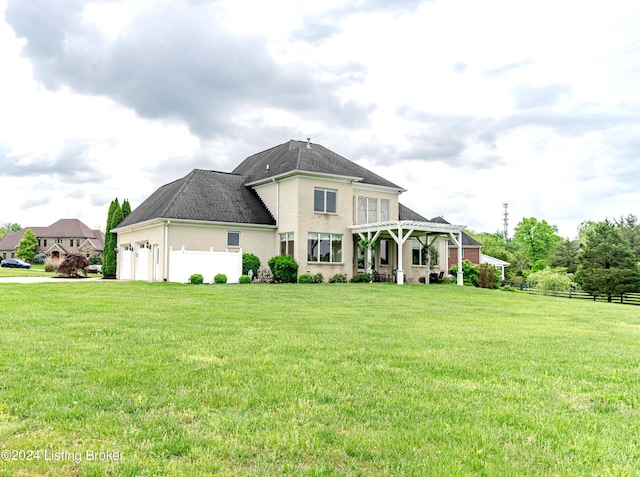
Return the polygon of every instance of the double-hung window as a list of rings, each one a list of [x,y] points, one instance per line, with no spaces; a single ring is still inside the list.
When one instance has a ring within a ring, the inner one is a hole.
[[[322,262],[331,263],[342,262],[342,234],[313,233],[308,233],[308,262]]]
[[[314,211],[324,213],[337,213],[337,190],[321,188],[314,188]]]
[[[371,223],[375,223],[381,221],[385,221],[389,220],[390,210],[390,201],[388,200],[381,199],[379,204],[377,198],[358,197],[358,224]]]
[[[290,233],[286,233],[280,234],[280,255],[289,255],[294,256],[294,233],[292,232]]]

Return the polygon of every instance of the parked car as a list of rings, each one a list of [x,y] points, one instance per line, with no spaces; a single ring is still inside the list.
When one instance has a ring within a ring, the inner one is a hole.
[[[101,265],[97,264],[93,265],[90,265],[85,268],[86,272],[88,273],[92,273],[101,274],[102,272],[102,270]]]
[[[32,268],[30,264],[20,259],[5,259],[0,262],[0,266],[4,268],[23,268],[27,269]]]

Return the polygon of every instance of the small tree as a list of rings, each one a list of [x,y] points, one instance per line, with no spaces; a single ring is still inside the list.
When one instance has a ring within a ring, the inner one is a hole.
[[[127,198],[123,202],[122,207],[123,219],[125,218],[132,212],[130,204]]]
[[[35,255],[35,251],[38,245],[38,241],[36,236],[31,229],[26,229],[22,238],[19,243],[19,245],[16,253],[17,257],[29,262],[31,262]]]
[[[107,224],[107,229],[105,234],[105,238],[103,266],[103,276],[106,278],[113,278],[116,276],[117,264],[117,257],[116,253],[117,241],[117,235],[111,232],[123,219],[123,212],[120,206],[117,197],[111,204]]]
[[[498,275],[496,273],[495,267],[487,263],[482,263],[484,264],[480,264],[478,272],[478,280],[480,288],[497,288],[498,283],[497,279]]]
[[[79,278],[79,271],[86,277],[86,272],[85,268],[89,265],[88,261],[84,255],[77,253],[69,254],[65,259],[59,266],[57,271],[59,275],[63,275],[69,277]]]

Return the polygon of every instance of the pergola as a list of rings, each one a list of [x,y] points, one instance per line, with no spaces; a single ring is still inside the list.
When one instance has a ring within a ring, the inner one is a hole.
[[[363,240],[367,240],[367,264],[371,263],[371,244],[380,238],[381,234],[390,236],[397,245],[397,261],[398,265],[397,276],[397,284],[404,284],[404,272],[401,268],[403,261],[403,245],[409,237],[425,237],[425,244],[428,248],[440,237],[450,238],[459,249],[458,260],[457,285],[463,286],[462,257],[462,233],[465,227],[458,225],[447,224],[436,222],[428,222],[408,220],[390,221],[355,225],[350,226],[353,235],[357,235]],[[430,252],[428,252],[428,259],[425,283],[429,283],[429,278],[431,266]]]

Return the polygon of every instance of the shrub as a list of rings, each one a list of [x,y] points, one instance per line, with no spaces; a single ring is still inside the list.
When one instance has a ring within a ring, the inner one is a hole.
[[[313,274],[312,281],[314,283],[322,283],[324,282],[324,278],[322,274],[323,273],[318,273],[314,275]]]
[[[252,278],[247,275],[244,274],[240,276],[239,281],[240,284],[250,284],[252,280],[250,279]]]
[[[190,276],[190,283],[193,284],[202,284],[204,281],[204,279],[202,275],[200,274],[194,274]]]
[[[88,261],[89,261],[89,265],[101,265],[102,263],[102,257],[96,254],[92,255],[91,255]]]
[[[330,278],[329,278],[328,282],[331,283],[347,283],[348,281],[347,276],[344,274],[335,274],[335,275]]]
[[[61,275],[78,278],[80,271],[86,278],[86,272],[85,268],[89,265],[88,261],[84,255],[77,253],[69,254],[62,263],[58,266],[57,272]]]
[[[52,258],[47,258],[44,263],[44,268],[46,272],[53,272],[57,270],[60,263],[60,261],[59,260],[55,260]]]
[[[249,271],[252,270],[254,277],[260,268],[261,263],[259,257],[253,254],[249,253],[243,253],[242,258],[242,275],[249,275]]]
[[[500,276],[497,272],[495,267],[487,263],[484,263],[479,266],[479,286],[482,288],[488,288],[493,289],[499,287],[499,276]]]
[[[43,264],[45,261],[47,257],[46,253],[39,253],[35,255],[32,262],[36,264]]]
[[[304,284],[308,284],[313,283],[313,279],[312,275],[308,274],[303,274],[298,277],[298,283]]]
[[[510,292],[517,292],[518,290],[518,289],[512,286],[507,285],[500,288],[501,291]]]
[[[222,273],[215,275],[214,279],[214,283],[217,284],[223,284],[227,282],[227,276],[224,274],[220,274]]]
[[[575,283],[571,275],[550,269],[546,269],[529,274],[526,281],[527,285],[536,289],[545,294],[553,294],[562,291],[568,291],[573,287],[575,287]]]
[[[291,255],[279,255],[271,258],[268,262],[269,267],[273,275],[273,281],[285,283],[296,283],[297,279],[298,265]]]
[[[464,285],[479,286],[479,266],[473,264],[468,260],[462,260],[463,281]],[[449,273],[455,277],[457,276],[458,268],[456,264],[450,268]]]
[[[368,283],[372,281],[372,274],[368,273],[358,273],[351,278],[350,282],[355,283]]]
[[[274,279],[273,274],[269,268],[262,266],[258,269],[258,272],[254,280],[255,283],[261,283],[259,284],[268,283],[273,283]]]

